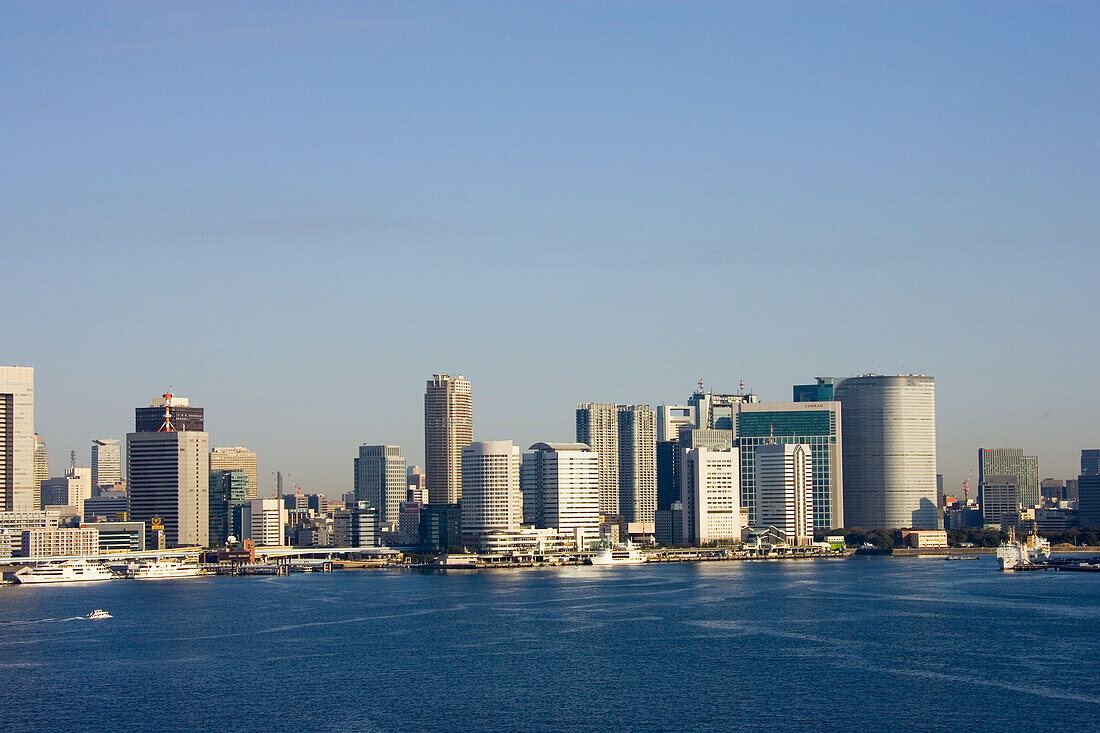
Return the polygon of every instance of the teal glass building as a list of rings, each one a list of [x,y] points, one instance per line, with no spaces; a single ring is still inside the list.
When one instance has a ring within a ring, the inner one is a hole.
[[[832,401],[820,402],[740,404],[736,417],[736,435],[741,458],[741,507],[748,510],[750,524],[757,525],[756,449],[774,440],[778,444],[805,444],[811,447],[812,463],[814,529],[830,529],[843,526],[843,490],[840,404]]]

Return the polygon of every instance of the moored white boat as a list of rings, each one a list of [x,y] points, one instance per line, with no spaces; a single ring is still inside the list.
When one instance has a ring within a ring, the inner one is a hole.
[[[1010,533],[1009,541],[997,548],[997,558],[1003,571],[1010,571],[1018,567],[1047,562],[1050,556],[1050,542],[1046,539],[1033,534],[1027,536],[1023,543],[1015,541],[1014,533]]]
[[[162,559],[160,560],[143,562],[132,571],[131,578],[138,580],[149,580],[193,577],[211,574],[197,564]]]
[[[645,554],[631,543],[627,543],[620,545],[615,545],[610,548],[600,548],[595,555],[586,560],[590,565],[636,565],[645,563],[647,559]]]
[[[104,566],[88,562],[82,559],[76,559],[55,563],[42,565],[17,572],[14,577],[22,584],[32,584],[97,581],[109,580],[117,577]]]

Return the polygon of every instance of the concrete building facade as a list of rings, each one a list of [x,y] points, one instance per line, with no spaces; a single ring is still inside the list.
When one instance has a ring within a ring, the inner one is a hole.
[[[587,445],[580,443],[540,443],[533,444],[522,459],[520,481],[523,498],[523,523],[540,529],[555,528],[561,534],[574,538],[574,549],[583,550],[589,541],[598,539],[600,519],[598,454]]]
[[[1023,449],[1003,448],[992,449],[982,448],[978,450],[979,488],[984,484],[987,476],[998,476],[1013,475],[1017,477],[1016,484],[1018,494],[1017,499],[1022,507],[1031,508],[1039,504],[1041,495],[1038,456],[1025,456]]]
[[[479,536],[491,530],[506,530],[518,528],[523,521],[523,496],[520,489],[520,449],[511,441],[473,442],[462,449],[462,487],[463,494],[461,502],[462,532],[465,544],[476,545]]]
[[[620,431],[619,426],[618,405],[614,403],[581,403],[576,410],[576,442],[590,446],[598,455],[599,481],[599,507],[601,514],[616,515],[620,513],[619,444]]]
[[[41,493],[41,483],[49,479],[48,456],[45,442],[41,435],[36,432],[34,436],[35,445],[34,449],[33,466],[33,480],[34,484],[33,495],[34,506],[37,508],[42,506]]]
[[[426,474],[429,502],[435,504],[457,503],[462,495],[462,449],[471,444],[473,437],[472,396],[470,383],[461,375],[456,376],[437,374],[427,382],[425,396],[425,456]]]
[[[654,411],[647,405],[622,405],[618,407],[619,445],[619,513],[626,522],[653,522],[657,503],[656,438],[656,420]]]
[[[127,435],[127,470],[130,501],[130,520],[145,522],[147,536],[151,536],[155,523],[163,526],[165,541],[169,546],[207,546],[209,541],[209,446],[207,433],[190,431],[165,431],[161,432],[135,432]]]
[[[38,509],[34,495],[34,457],[35,453],[34,408],[34,369],[30,367],[0,366],[0,511],[34,511]]]
[[[761,526],[773,526],[784,531],[790,543],[797,545],[812,545],[814,537],[814,506],[812,449],[808,444],[774,444],[759,445],[756,450],[755,474],[757,497],[757,524]]]
[[[119,439],[105,439],[92,440],[90,476],[91,486],[95,487],[118,484],[122,481],[121,468],[121,451]]]
[[[399,446],[377,445],[361,445],[354,463],[354,493],[357,501],[365,501],[379,510],[379,520],[382,525],[395,525],[399,520],[401,513],[401,504],[407,499],[408,491],[406,462]]]
[[[865,375],[834,380],[834,397],[842,405],[844,506],[844,526],[880,529],[907,528],[938,528],[935,393],[934,377],[920,375],[880,376]]]
[[[211,450],[209,459],[211,471],[235,471],[245,473],[248,479],[248,499],[250,500],[258,498],[258,457],[256,453],[243,446],[233,447],[215,447]]]
[[[681,540],[686,543],[697,544],[713,541],[725,541],[740,540],[744,523],[740,505],[740,462],[738,449],[715,450],[701,447],[683,450],[681,466],[682,498],[680,503],[682,527]]]

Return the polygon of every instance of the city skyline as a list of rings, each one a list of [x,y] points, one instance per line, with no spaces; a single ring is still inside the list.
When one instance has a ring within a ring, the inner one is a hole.
[[[948,491],[958,491],[980,448],[1019,447],[1038,458],[1041,477],[1074,477],[1080,450],[1100,445],[1094,377],[1100,346],[1086,336],[1100,306],[1100,288],[1083,275],[1100,229],[1097,136],[1100,108],[1094,90],[1100,8],[1082,3],[809,6],[766,3],[637,6],[611,2],[576,6],[251,5],[191,8],[6,5],[0,9],[5,108],[0,137],[6,172],[0,215],[6,281],[0,292],[2,363],[35,367],[35,425],[50,449],[55,477],[72,449],[85,461],[93,438],[124,439],[135,407],[172,388],[206,407],[212,444],[254,449],[262,465],[260,495],[271,495],[271,471],[290,473],[307,489],[337,496],[351,490],[350,465],[360,444],[400,445],[409,462],[423,464],[422,383],[434,373],[465,374],[476,392],[474,440],[571,441],[577,403],[682,405],[700,377],[714,392],[735,392],[741,379],[766,402],[790,402],[792,386],[822,376],[919,373],[936,376],[938,466]],[[363,338],[384,322],[388,339]]]

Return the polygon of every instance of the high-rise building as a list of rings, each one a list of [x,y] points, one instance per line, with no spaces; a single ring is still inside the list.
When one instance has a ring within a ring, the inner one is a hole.
[[[417,502],[423,505],[428,504],[427,485],[426,476],[419,465],[414,465],[407,467],[406,478],[408,489],[407,501]]]
[[[209,545],[218,546],[226,542],[227,537],[237,535],[233,525],[233,519],[236,508],[250,502],[249,491],[249,476],[244,471],[216,470],[212,468],[209,473]]]
[[[1038,458],[1034,456],[1025,456],[1022,449],[1003,448],[987,449],[978,449],[979,489],[981,493],[986,476],[996,476],[1013,475],[1017,477],[1016,485],[1018,492],[1017,499],[1024,508],[1031,508],[1040,503],[1040,483]]]
[[[277,498],[251,500],[242,506],[243,514],[242,522],[245,538],[253,540],[257,546],[285,546],[285,534],[288,518],[288,513],[283,501]]]
[[[342,547],[375,547],[379,545],[379,527],[378,510],[364,502],[359,502],[346,509],[339,509],[334,512],[333,523],[333,533],[336,545]]]
[[[771,442],[809,445],[812,453],[814,525],[816,529],[831,529],[843,526],[844,514],[842,411],[840,403],[835,401],[816,402],[764,403],[739,404],[736,416],[736,435],[742,462],[741,473],[742,481],[741,506],[749,510],[749,521],[754,524],[768,524],[760,520],[757,512],[758,492],[756,485],[755,455],[758,448]]]
[[[758,396],[752,393],[720,394],[705,392],[702,381],[700,381],[698,389],[689,399],[689,404],[694,410],[696,428],[705,429],[735,430],[735,415],[738,408],[742,404],[759,402]]]
[[[454,376],[438,374],[427,382],[425,397],[425,456],[429,501],[434,504],[458,503],[462,495],[462,449],[471,444],[473,436],[472,397],[470,383],[461,375]]]
[[[1076,498],[1078,502],[1078,517],[1079,525],[1083,527],[1100,527],[1100,450],[1082,450],[1081,461],[1081,473],[1075,482],[1076,486],[1071,486],[1071,482],[1067,481],[1067,498]]]
[[[209,458],[211,471],[236,471],[245,473],[248,478],[248,496],[249,500],[258,498],[258,458],[256,453],[243,446],[234,447],[213,447]]]
[[[462,498],[461,502],[462,534],[466,544],[476,544],[480,536],[489,531],[516,529],[523,523],[523,498],[520,488],[520,449],[509,440],[500,441],[474,442],[462,449]]]
[[[817,377],[814,385],[795,385],[793,388],[793,402],[827,402],[834,401],[834,387],[832,378]]]
[[[657,486],[655,448],[655,414],[648,405],[619,405],[618,410],[619,444],[619,513],[626,522],[653,522],[657,503]]]
[[[186,399],[169,396],[160,401],[163,430],[149,432],[140,428],[148,422],[147,408],[136,408],[136,432],[127,435],[127,473],[130,498],[130,520],[145,522],[147,538],[155,536],[154,531],[162,529],[166,544],[170,546],[206,546],[209,541],[209,440],[206,432],[177,429],[173,419],[166,421],[162,414],[166,407],[174,410],[176,405],[188,406]]]
[[[680,449],[678,440],[657,441],[655,448],[655,456],[657,483],[657,511],[669,510],[673,503],[681,500],[681,488],[679,482],[679,458],[678,454]]]
[[[588,446],[580,443],[541,443],[533,444],[522,459],[520,482],[523,499],[523,523],[540,528],[556,528],[560,534],[566,534],[574,538],[577,550],[583,550],[589,541],[599,538],[599,485],[598,454]]]
[[[36,432],[34,438],[33,478],[34,482],[33,499],[36,509],[42,507],[41,494],[41,486],[42,482],[49,479],[48,459],[46,445],[41,435]]]
[[[91,454],[91,486],[96,487],[121,483],[121,451],[118,439],[96,439],[92,441]]]
[[[377,445],[360,445],[359,454],[354,463],[354,492],[357,501],[365,501],[378,510],[380,523],[386,525],[396,524],[400,518],[401,503],[405,501],[408,493],[406,463],[399,446]]]
[[[813,472],[812,449],[808,444],[772,444],[759,445],[756,449],[755,463],[758,525],[773,526],[784,531],[791,545],[811,545],[814,539]]]
[[[1081,451],[1081,464],[1080,475],[1096,475],[1100,474],[1100,449],[1086,449]]]
[[[656,440],[660,442],[677,440],[680,427],[686,425],[695,425],[694,407],[687,405],[662,405],[657,407],[657,417]]]
[[[918,375],[885,376],[865,375],[834,380],[834,398],[842,404],[843,460],[843,502],[844,526],[872,528],[937,528],[936,473],[935,383],[933,377]]]
[[[598,455],[599,479],[599,507],[601,514],[618,515],[620,510],[619,461],[619,428],[618,405],[611,403],[585,403],[577,405],[576,414],[576,442],[590,446]]]
[[[34,424],[34,369],[30,367],[0,366],[0,511],[28,512],[38,510],[34,495],[34,457],[35,453]]]
[[[152,399],[148,408],[135,408],[135,432],[159,432],[168,421],[174,430],[179,431],[204,432],[204,412],[203,408],[189,406],[189,399],[166,393],[161,397]]]
[[[682,498],[681,505],[682,541],[693,544],[723,540],[740,540],[744,522],[740,507],[740,462],[737,449],[711,450],[706,447],[684,449],[681,462]]]
[[[446,504],[442,505],[426,505],[421,508],[419,514],[419,543],[422,548],[428,551],[440,551],[447,552],[460,551],[463,546],[461,535],[461,510],[458,504]]]
[[[41,496],[43,504],[42,508],[49,506],[72,506],[82,517],[84,510],[84,501],[91,498],[91,490],[90,469],[86,467],[72,467],[66,471],[64,477],[48,479],[42,483]]]
[[[1015,474],[986,474],[983,478],[981,484],[981,508],[983,525],[1000,524],[1009,521],[1014,523],[1021,507],[1019,496],[1019,477]]]

